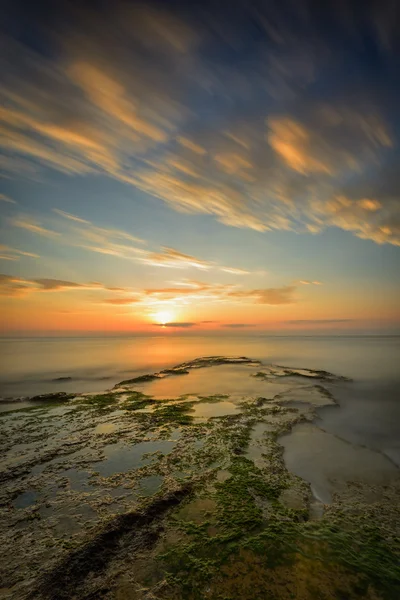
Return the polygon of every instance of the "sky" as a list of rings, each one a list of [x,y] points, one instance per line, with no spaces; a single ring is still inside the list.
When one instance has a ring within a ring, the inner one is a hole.
[[[272,332],[277,333],[398,332],[400,328],[400,37],[400,5],[396,0],[315,2],[310,0],[154,2],[27,2],[6,0],[3,4],[0,62],[2,74],[0,120],[0,306],[2,335],[77,333]]]

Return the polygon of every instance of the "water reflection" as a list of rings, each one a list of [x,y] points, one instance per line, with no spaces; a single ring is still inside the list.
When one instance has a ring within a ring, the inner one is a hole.
[[[279,441],[284,447],[284,458],[287,468],[294,473],[309,482],[315,498],[324,503],[331,503],[333,491],[341,488],[346,482],[361,481],[374,485],[382,485],[399,476],[399,470],[392,462],[381,454],[364,447],[356,446],[344,441],[337,437],[322,430],[310,423],[303,423],[295,426],[290,434],[282,437]]]
[[[399,380],[398,363],[400,352],[400,337],[343,337],[337,336],[323,337],[211,336],[164,336],[121,338],[53,338],[0,340],[0,396],[32,395],[52,391],[99,391],[118,383],[127,372],[132,375],[159,370],[199,356],[239,354],[261,359],[265,362],[332,371],[355,379],[374,380]],[[53,380],[60,377],[69,379]]]

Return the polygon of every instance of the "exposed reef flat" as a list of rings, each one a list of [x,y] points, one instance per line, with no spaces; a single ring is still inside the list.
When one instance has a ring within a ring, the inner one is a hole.
[[[1,436],[0,549],[1,600],[93,600],[99,598],[120,600],[241,599],[319,599],[358,598],[392,600],[400,598],[400,542],[399,471],[388,458],[372,450],[354,446],[320,430],[313,422],[318,408],[336,405],[335,387],[347,381],[333,373],[269,365],[244,357],[202,357],[165,370],[125,380],[103,394],[51,394],[27,399],[29,406],[2,413],[0,418]]]

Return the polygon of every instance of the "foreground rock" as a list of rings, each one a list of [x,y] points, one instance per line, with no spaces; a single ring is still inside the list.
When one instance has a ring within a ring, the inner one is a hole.
[[[347,384],[343,379],[327,372],[266,365],[245,357],[203,357],[157,373],[126,380],[105,394],[64,396],[55,393],[49,403],[35,401],[33,408],[3,414],[0,421],[3,484],[0,495],[0,571],[2,583],[0,597],[12,600],[115,599],[249,599],[273,598],[302,600],[347,598],[398,599],[399,593],[400,520],[398,471],[389,469],[385,482],[341,481],[341,486],[333,486],[332,503],[324,505],[314,497],[308,483],[286,470],[280,439],[296,425],[312,423],[318,408],[335,404],[335,386]]]

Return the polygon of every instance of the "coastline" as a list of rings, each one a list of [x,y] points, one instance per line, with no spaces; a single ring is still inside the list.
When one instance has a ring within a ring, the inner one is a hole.
[[[387,482],[344,481],[334,489],[330,503],[325,505],[312,494],[311,485],[286,468],[282,439],[296,427],[314,424],[319,407],[336,405],[334,390],[345,378],[326,372],[267,365],[245,357],[218,357],[188,361],[173,368],[125,380],[106,393],[43,399],[33,407],[1,415],[7,430],[8,464],[2,471],[2,546],[5,550],[2,598],[85,598],[97,593],[106,598],[151,598],[154,592],[158,598],[259,598],[261,588],[289,599],[294,592],[298,598],[313,598],[305,582],[312,576],[315,586],[326,590],[327,599],[339,589],[350,598],[395,598],[398,591],[398,543],[393,536],[400,483],[398,468],[389,469]],[[244,573],[239,582],[235,574],[238,569]],[[300,595],[298,570],[302,570]],[[181,393],[172,396],[173,387]]]

